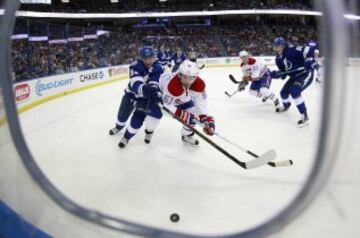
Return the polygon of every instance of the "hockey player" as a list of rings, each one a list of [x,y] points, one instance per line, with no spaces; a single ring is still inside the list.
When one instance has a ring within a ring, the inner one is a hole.
[[[215,131],[215,121],[213,117],[209,115],[207,105],[207,97],[205,88],[206,88],[205,82],[198,76],[199,72],[197,65],[189,60],[185,60],[179,67],[177,74],[162,75],[160,82],[160,89],[162,93],[164,106],[172,111],[181,119],[188,124],[195,125],[195,120],[199,120],[204,126],[204,133],[211,136]],[[181,138],[184,143],[195,146],[199,144],[198,140],[194,138],[194,132],[185,127],[183,127],[181,131]]]
[[[289,97],[291,96],[294,100],[301,117],[297,124],[301,127],[307,124],[309,119],[308,117],[307,110],[304,99],[302,97],[302,92],[311,84],[313,71],[317,66],[314,56],[315,47],[305,46],[298,46],[288,45],[282,37],[277,37],[273,43],[274,49],[277,53],[275,61],[279,71],[271,71],[271,78],[284,78],[289,75],[289,78],[282,88],[280,93],[282,100],[282,106],[276,109],[276,112],[283,112],[288,110],[291,105]],[[300,68],[304,67],[304,69]]]
[[[184,54],[180,48],[179,47],[176,51],[175,55],[174,53],[170,60],[170,63],[172,67],[172,71],[173,73],[177,71],[180,65],[186,58],[185,54]]]
[[[321,83],[320,79],[318,78],[322,76],[322,70],[320,65],[322,64],[321,60],[319,56],[320,52],[318,47],[319,47],[317,42],[313,40],[310,40],[307,44],[308,46],[313,47],[315,48],[314,53],[314,57],[319,66],[320,67],[315,68],[313,75],[313,80],[314,78],[316,82]]]
[[[189,60],[195,63],[196,63],[197,66],[200,70],[204,68],[205,66],[205,64],[199,64],[198,62],[198,58],[196,52],[192,50],[192,51],[189,52],[188,55]]]
[[[241,67],[243,75],[242,80],[243,80],[239,85],[239,91],[244,89],[248,82],[251,82],[250,89],[250,95],[257,97],[261,97],[263,102],[265,102],[269,99],[274,103],[275,107],[279,107],[279,101],[276,95],[269,89],[271,82],[270,72],[267,67],[262,61],[249,56],[248,51],[240,51],[239,55],[241,63]]]
[[[177,116],[186,123],[191,125],[195,125],[195,119],[204,124],[204,132],[208,135],[213,135],[215,130],[215,122],[213,116],[208,116],[207,107],[207,100],[204,81],[198,76],[199,71],[195,63],[188,60],[185,60],[180,66],[176,74],[163,74],[160,79],[160,89],[162,94],[162,101],[158,97],[150,98],[142,104],[138,104],[140,108],[135,110],[131,119],[131,122],[118,146],[124,148],[128,142],[136,133],[141,126],[144,119],[146,123],[145,133],[146,131],[145,142],[149,144],[154,131],[159,123],[162,116],[160,106],[160,101]],[[195,146],[199,144],[198,140],[194,138],[194,132],[183,126],[181,133],[182,135],[182,141],[187,144]]]
[[[315,67],[315,71],[314,73],[316,82],[321,83],[322,80],[319,79],[322,79],[324,72],[323,73],[324,69],[323,67],[324,61],[324,59],[320,57],[320,52],[317,48],[314,52],[314,56],[316,61],[319,66],[316,69]]]
[[[160,63],[164,71],[165,71],[165,68],[170,60],[170,56],[169,52],[165,50],[164,46],[162,46],[164,45],[160,46],[160,50],[157,55],[158,60]]]
[[[136,104],[138,104],[140,99],[149,98],[155,98],[158,92],[158,84],[160,76],[163,72],[162,68],[159,62],[154,60],[154,51],[152,47],[143,47],[140,51],[140,59],[133,62],[130,66],[129,71],[129,75],[130,79],[128,84],[124,92],[121,103],[119,107],[116,124],[109,132],[110,135],[114,135],[124,128],[126,122],[134,110]],[[154,84],[157,87],[153,87]]]

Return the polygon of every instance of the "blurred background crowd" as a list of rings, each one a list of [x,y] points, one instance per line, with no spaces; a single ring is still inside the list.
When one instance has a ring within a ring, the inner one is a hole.
[[[292,43],[297,45],[304,44],[310,40],[318,40],[318,35],[315,24],[309,26],[306,21],[302,23],[300,18],[289,18],[285,20],[280,18],[270,20],[250,18],[221,19],[216,24],[175,27],[134,27],[130,25],[124,25],[115,29],[104,29],[55,24],[23,19],[18,19],[12,42],[12,62],[14,79],[18,81],[75,71],[132,63],[138,56],[139,48],[145,45],[152,45],[157,51],[162,47],[172,54],[179,48],[186,54],[194,50],[199,58],[237,56],[239,51],[245,49],[255,55],[274,55],[272,48],[272,40],[277,36],[282,36]]]
[[[198,58],[225,57],[238,56],[239,51],[247,50],[254,56],[269,55],[275,55],[272,46],[272,42],[275,37],[282,36],[290,43],[296,45],[303,45],[310,41],[320,42],[319,20],[316,16],[274,15],[228,15],[222,16],[146,18],[112,19],[85,19],[81,20],[67,19],[49,19],[40,21],[34,18],[18,18],[12,38],[12,64],[14,80],[19,81],[76,71],[98,68],[130,63],[138,57],[139,48],[145,45],[151,45],[157,50],[164,48],[172,55],[179,48],[186,54],[191,51],[196,52]],[[86,13],[87,12],[114,12],[118,13],[129,12],[200,11],[244,9],[286,9],[309,10],[316,9],[310,0],[265,0],[253,1],[211,0],[207,1],[173,0],[162,1],[156,0],[147,0],[119,1],[115,4],[105,1],[71,0],[67,5],[58,0],[52,0],[52,5],[40,4],[22,4],[20,10]],[[360,44],[348,52],[355,54],[360,53]],[[357,12],[359,8],[352,8],[353,12]]]

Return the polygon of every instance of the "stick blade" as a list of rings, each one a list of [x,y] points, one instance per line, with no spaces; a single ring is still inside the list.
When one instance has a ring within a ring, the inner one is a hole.
[[[229,97],[231,97],[231,95],[227,92],[225,90],[225,94]]]
[[[264,165],[270,162],[275,159],[276,155],[276,154],[275,150],[270,150],[260,156],[259,157],[247,162],[245,162],[246,169],[251,169],[259,167]]]
[[[270,162],[267,164],[270,165],[272,167],[288,167],[293,165],[293,161],[291,160],[286,160],[282,161],[278,161]]]
[[[239,80],[238,82],[232,74],[231,75],[230,73],[229,78],[233,83],[238,84],[239,82]]]

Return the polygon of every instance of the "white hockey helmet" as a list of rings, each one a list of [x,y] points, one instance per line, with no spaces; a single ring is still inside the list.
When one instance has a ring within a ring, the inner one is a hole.
[[[239,57],[245,57],[249,56],[248,52],[244,50],[242,50],[241,52],[240,50]]]
[[[244,50],[239,53],[239,57],[241,61],[243,64],[247,64],[249,56],[248,52]]]
[[[196,63],[193,62],[189,60],[185,60],[184,62],[180,64],[178,73],[182,83],[183,83],[184,86],[191,86],[191,85],[199,74],[199,70],[196,64]]]

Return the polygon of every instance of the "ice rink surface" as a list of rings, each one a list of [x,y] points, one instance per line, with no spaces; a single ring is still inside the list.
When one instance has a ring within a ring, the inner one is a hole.
[[[207,85],[209,110],[215,118],[217,132],[243,147],[260,154],[270,149],[277,150],[277,160],[293,159],[294,163],[293,167],[277,168],[265,166],[251,170],[244,170],[199,138],[200,146],[196,148],[183,145],[180,136],[181,125],[169,116],[164,117],[154,135],[152,142],[148,145],[143,142],[144,132],[142,128],[125,149],[120,149],[117,145],[123,133],[110,137],[107,132],[114,126],[118,108],[127,80],[121,81],[57,99],[34,108],[20,115],[21,123],[28,144],[39,165],[52,182],[71,199],[83,206],[134,222],[172,230],[204,235],[231,233],[253,227],[269,219],[283,208],[295,197],[311,169],[317,144],[321,102],[322,84],[313,82],[303,95],[307,106],[311,124],[304,128],[298,128],[296,123],[300,116],[294,104],[287,113],[277,114],[272,103],[263,103],[260,99],[249,96],[248,90],[241,92],[229,99],[223,91],[233,92],[237,87],[229,80],[228,75],[232,74],[240,80],[241,75],[239,67],[227,67],[225,68],[205,68],[200,72]],[[252,158],[235,148],[228,145],[215,136],[211,138],[241,160],[246,161]],[[278,95],[285,81],[273,80],[271,89]],[[174,212],[180,214],[180,220],[177,224],[170,221],[169,216]]]

